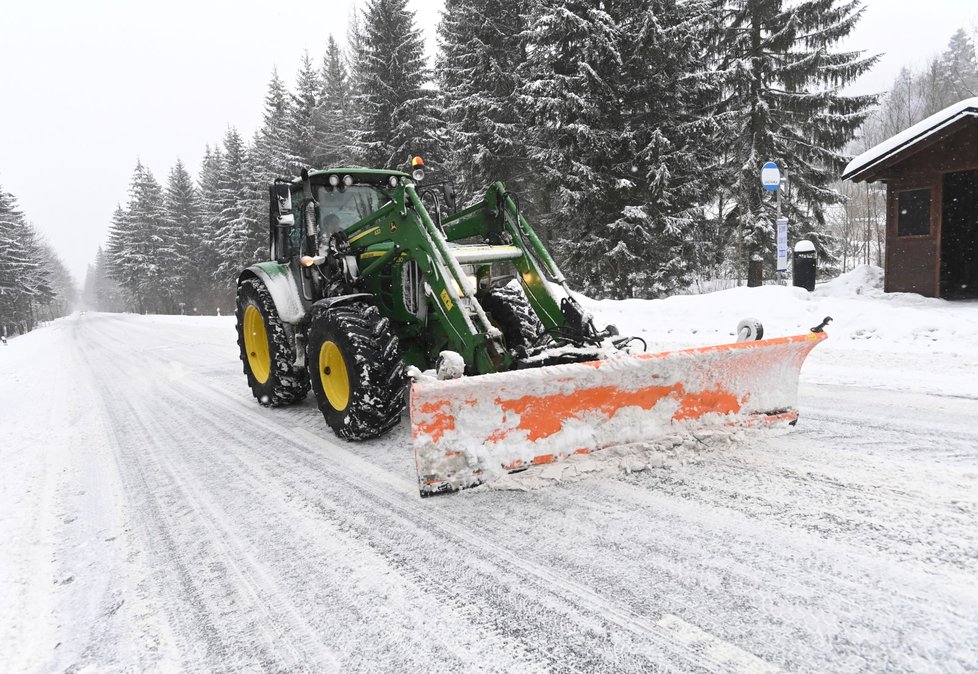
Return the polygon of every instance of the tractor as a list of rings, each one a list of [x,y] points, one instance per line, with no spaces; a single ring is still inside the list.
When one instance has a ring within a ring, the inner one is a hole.
[[[512,470],[623,440],[643,439],[616,428],[623,425],[647,435],[661,433],[659,415],[669,423],[709,420],[718,415],[731,424],[745,417],[791,421],[795,391],[765,402],[762,409],[747,403],[752,391],[737,390],[713,397],[702,393],[726,386],[724,363],[732,357],[701,355],[663,375],[654,370],[667,360],[645,354],[642,340],[620,336],[614,325],[598,329],[520,209],[520,200],[498,181],[489,185],[480,201],[458,210],[451,182],[425,183],[423,160],[415,156],[409,170],[342,168],[303,171],[298,178],[275,180],[269,187],[269,260],[247,267],[237,279],[236,330],[243,368],[254,397],[265,407],[289,405],[304,399],[310,387],[327,424],[338,437],[353,441],[378,437],[396,425],[409,401],[421,493],[428,494],[470,486],[501,470]],[[767,370],[780,373],[781,354],[763,358],[764,349],[748,352],[759,387]],[[706,375],[687,382],[697,364],[710,362]],[[805,342],[794,351],[815,346],[807,336]],[[752,341],[758,347],[783,340]],[[628,387],[626,394],[613,393],[620,384]],[[635,425],[636,413],[648,423]],[[594,433],[580,434],[589,424]]]

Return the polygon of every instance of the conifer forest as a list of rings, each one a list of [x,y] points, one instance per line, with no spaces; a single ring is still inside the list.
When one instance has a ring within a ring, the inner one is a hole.
[[[404,168],[413,154],[423,156],[430,174],[454,181],[460,207],[475,200],[490,181],[504,181],[577,289],[595,298],[651,298],[718,287],[745,278],[748,259],[764,259],[764,278],[774,278],[775,204],[758,186],[758,168],[767,160],[788,168],[790,183],[780,206],[793,223],[792,240],[809,239],[819,248],[822,275],[844,271],[859,262],[882,264],[883,212],[879,190],[839,183],[839,174],[851,156],[958,99],[978,93],[978,68],[972,35],[961,29],[923,71],[905,69],[888,94],[849,95],[846,88],[876,64],[877,55],[841,48],[863,13],[859,0],[632,0],[446,0],[437,31],[437,54],[428,62],[422,32],[406,0],[364,0],[342,34],[324,35],[322,53],[305,53],[291,79],[272,68],[265,93],[261,126],[250,138],[231,126],[203,151],[197,176],[177,157],[167,176],[158,177],[136,159],[129,187],[106,226],[108,234],[83,284],[86,305],[105,311],[213,314],[232,310],[235,281],[240,270],[267,257],[268,185],[274,178],[297,176],[302,168],[353,167]],[[0,191],[0,308],[18,324],[67,310],[72,298],[55,253],[40,240],[10,194]]]

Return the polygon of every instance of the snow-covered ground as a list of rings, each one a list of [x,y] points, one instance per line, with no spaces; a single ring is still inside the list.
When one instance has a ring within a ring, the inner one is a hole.
[[[978,304],[879,293],[879,271],[867,266],[809,293],[788,287],[744,288],[661,301],[587,302],[601,323],[611,322],[662,349],[730,341],[739,318],[757,316],[771,337],[804,331],[831,314],[830,339],[814,351],[802,371],[799,427],[787,435],[710,438],[596,454],[571,471],[553,468],[450,496],[419,500],[406,423],[385,439],[354,446],[334,439],[310,400],[293,408],[270,410],[254,404],[239,368],[232,319],[78,313],[0,348],[0,671],[150,670],[399,671],[975,671],[978,660]]]

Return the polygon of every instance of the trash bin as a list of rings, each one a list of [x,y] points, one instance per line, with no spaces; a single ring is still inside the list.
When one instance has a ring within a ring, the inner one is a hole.
[[[808,240],[802,240],[797,242],[793,249],[792,270],[792,281],[794,286],[804,288],[810,291],[814,291],[817,269],[817,256],[814,244]]]
[[[763,285],[764,269],[764,259],[760,255],[755,253],[751,257],[748,264],[748,287],[759,287]]]

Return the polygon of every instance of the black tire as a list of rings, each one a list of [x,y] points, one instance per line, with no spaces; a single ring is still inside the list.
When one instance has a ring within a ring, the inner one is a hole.
[[[235,310],[237,337],[244,372],[254,396],[262,405],[275,407],[293,404],[304,399],[309,389],[309,381],[305,369],[294,365],[296,353],[293,341],[279,317],[270,293],[260,280],[252,278],[242,281],[238,288]],[[267,355],[248,348],[248,342],[253,347],[261,345],[262,335],[256,323],[250,333],[250,339],[246,337],[246,316],[248,321],[258,321],[264,331],[264,341],[267,345]]]
[[[314,307],[308,339],[307,354],[308,376],[319,407],[327,423],[338,437],[348,440],[364,440],[382,435],[398,423],[404,404],[405,372],[397,338],[393,333],[388,319],[382,316],[376,307],[363,302],[352,302],[332,307]]]
[[[490,320],[498,327],[503,334],[507,349],[516,357],[524,357],[528,349],[536,344],[544,331],[543,326],[520,287],[511,285],[492,289],[481,301],[483,308],[489,315]]]

